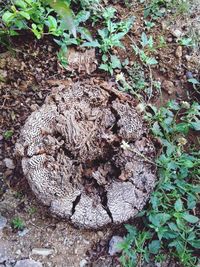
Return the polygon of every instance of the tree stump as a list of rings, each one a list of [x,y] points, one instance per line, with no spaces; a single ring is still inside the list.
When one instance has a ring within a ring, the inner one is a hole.
[[[66,88],[56,89],[46,100],[41,108],[30,115],[21,131],[20,137],[16,146],[16,152],[22,159],[22,168],[32,190],[38,199],[45,205],[49,206],[51,213],[67,219],[78,227],[97,229],[107,224],[112,223],[116,224],[124,222],[133,217],[144,207],[156,181],[155,166],[152,162],[155,156],[155,148],[148,136],[148,132],[134,106],[113,93],[105,90],[99,86],[85,82],[70,85]]]

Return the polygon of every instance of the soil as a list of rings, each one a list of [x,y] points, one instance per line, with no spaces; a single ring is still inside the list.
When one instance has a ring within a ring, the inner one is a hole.
[[[107,226],[98,231],[79,229],[64,220],[52,217],[47,208],[37,201],[22,171],[21,163],[14,154],[15,145],[19,137],[22,127],[30,114],[42,106],[47,96],[51,94],[54,87],[65,87],[72,83],[92,78],[95,83],[115,83],[115,76],[111,77],[100,71],[93,65],[77,69],[76,71],[66,70],[61,67],[57,59],[58,48],[51,39],[46,37],[38,41],[25,33],[11,40],[11,45],[6,47],[0,47],[0,107],[1,111],[0,116],[0,167],[2,171],[0,179],[1,196],[0,209],[1,215],[7,219],[7,224],[0,232],[0,266],[7,261],[7,266],[12,266],[18,259],[32,258],[43,263],[43,267],[52,267],[107,266],[120,266],[117,257],[109,257],[108,252],[108,241],[113,234],[123,235],[123,227]],[[185,35],[191,30],[183,25],[187,18],[187,25],[192,25],[195,33],[199,28],[199,10],[194,4],[194,9],[186,16],[180,16],[175,21],[172,14],[160,21],[149,32],[155,37],[162,35],[167,41],[167,45],[156,50],[155,55],[159,62],[158,66],[152,69],[153,78],[160,81],[162,85],[161,98],[157,91],[153,91],[151,98],[146,97],[147,101],[160,106],[170,99],[186,100],[197,99],[199,95],[195,93],[187,82],[187,76],[191,75],[195,78],[199,79],[199,51],[184,47],[180,48],[176,38],[173,33],[175,29],[179,29]],[[129,36],[138,42],[144,27],[141,6],[136,4],[134,8],[135,24]],[[126,54],[120,50],[114,51],[123,57],[129,56],[130,62],[136,60],[130,47],[130,38],[126,37],[124,41],[126,48]],[[25,229],[21,231],[13,230],[11,224],[12,218],[20,217],[25,223]],[[130,8],[121,5],[117,5],[120,17],[124,18],[131,14]],[[4,159],[12,159],[15,168],[6,167]],[[4,135],[6,131],[13,131],[12,137],[7,139]],[[35,254],[36,248],[40,248],[39,253],[47,256]],[[129,96],[127,101],[134,101]],[[91,64],[90,59],[87,64]],[[86,68],[87,72],[82,71]]]

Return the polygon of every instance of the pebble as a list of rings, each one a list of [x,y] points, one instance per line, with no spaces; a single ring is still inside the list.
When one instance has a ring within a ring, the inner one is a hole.
[[[18,231],[18,236],[22,237],[26,235],[29,231],[30,230],[26,228],[21,231]]]
[[[32,104],[30,107],[31,111],[35,111],[38,110],[39,106],[36,104]]]
[[[32,254],[35,255],[47,256],[53,254],[54,252],[54,250],[53,249],[43,248],[33,248],[32,250]]]
[[[5,227],[7,223],[7,219],[0,214],[0,230],[1,230]]]
[[[187,55],[185,57],[188,62],[190,62],[192,58],[191,56]]]
[[[179,46],[176,48],[175,55],[177,58],[181,58],[182,56],[182,46]]]
[[[19,249],[14,253],[19,256],[20,254],[21,256],[21,250]]]
[[[188,71],[187,70],[186,75],[187,79],[192,79],[193,77],[193,76],[192,72]]]
[[[123,238],[120,236],[113,236],[110,241],[109,244],[109,249],[108,251],[109,255],[113,256],[114,255],[121,252],[121,251],[122,250],[117,247],[118,243],[123,242]]]
[[[174,40],[170,37],[166,39],[168,40],[167,41],[170,43]]]
[[[82,259],[80,262],[79,266],[81,267],[85,267],[87,263],[88,263],[86,259]]]
[[[24,259],[26,260],[21,260],[17,261],[15,265],[13,266],[16,267],[41,267],[43,266],[41,262],[40,264],[40,262],[28,259]]]
[[[171,33],[174,37],[179,38],[181,37],[183,33],[181,33],[183,32],[178,29],[175,29],[171,31]]]
[[[2,161],[4,161],[5,165],[8,169],[12,169],[11,170],[15,168],[15,166],[13,160],[9,158],[6,158]]]
[[[165,79],[162,83],[162,88],[170,95],[175,91],[175,87],[173,83],[173,82],[166,80]]]
[[[104,233],[101,231],[97,231],[97,233],[98,237],[103,238],[104,237]]]

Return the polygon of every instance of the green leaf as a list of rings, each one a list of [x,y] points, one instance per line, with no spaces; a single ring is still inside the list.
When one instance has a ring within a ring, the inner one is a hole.
[[[64,30],[68,30],[72,33],[75,38],[77,37],[75,21],[74,20],[74,15],[71,9],[68,1],[60,0],[53,0],[55,1],[50,0],[46,0],[46,1],[56,12],[61,18],[61,28]]]
[[[200,131],[200,120],[197,121],[199,122],[191,122],[190,124],[193,129],[197,131]]]
[[[192,209],[195,208],[197,201],[196,200],[196,196],[190,195],[188,195],[187,200],[187,207],[188,209]]]
[[[178,252],[180,252],[184,250],[184,245],[182,241],[180,240],[175,240],[171,242],[171,244],[170,242],[168,246],[171,247],[175,247]]]
[[[126,224],[125,227],[129,234],[134,238],[135,238],[137,234],[137,230],[136,227],[132,226],[133,225]]]
[[[179,198],[175,203],[175,205],[174,206],[176,211],[179,212],[183,210],[183,203],[181,199]]]
[[[156,214],[151,214],[149,217],[150,222],[157,227],[159,227],[165,224],[171,217],[169,214],[165,213],[160,213]]]
[[[176,124],[175,127],[175,131],[182,133],[187,134],[189,130],[189,124],[185,122],[181,122],[183,123]]]
[[[76,16],[75,20],[76,24],[84,23],[85,22],[89,19],[90,15],[90,12],[85,10],[83,10],[79,12]]]
[[[107,64],[101,64],[99,67],[99,69],[106,70],[104,71],[109,71],[109,65]]]
[[[121,68],[121,63],[119,58],[115,55],[112,55],[110,56],[111,60],[111,64],[113,69],[116,68],[122,69]]]
[[[103,14],[102,15],[105,20],[109,20],[113,18],[115,14],[116,10],[114,7],[110,6],[110,7],[105,8]]]
[[[14,134],[13,130],[7,130],[3,135],[6,140],[10,139],[13,135]]]
[[[42,29],[39,29],[39,26],[41,25],[37,25],[33,23],[31,26],[33,28],[31,29],[34,34],[38,40],[39,39],[42,37],[42,33],[43,33]]]
[[[146,60],[146,64],[150,65],[154,65],[158,63],[158,62],[155,58],[151,57],[148,57]]]
[[[172,222],[169,222],[168,225],[171,230],[177,232],[179,232],[179,230],[176,224]]]
[[[144,48],[147,44],[148,46],[148,38],[145,32],[142,32],[141,39],[141,43]]]
[[[22,9],[26,9],[27,7],[26,1],[25,3],[23,0],[16,0],[15,3],[15,5],[21,7]]]
[[[19,11],[19,13],[20,15],[28,20],[30,20],[30,16],[27,12],[23,11]]]
[[[104,63],[108,61],[108,56],[105,54],[102,55],[102,60]]]
[[[200,239],[196,240],[193,240],[189,242],[194,248],[199,249],[200,249]]]
[[[53,16],[49,15],[48,17],[48,21],[47,19],[46,23],[49,28],[49,30],[56,30],[57,28],[57,21]]]
[[[149,244],[148,248],[149,246],[149,252],[153,254],[157,254],[159,252],[161,245],[161,244],[159,240],[154,240]]]
[[[151,11],[151,8],[146,8],[144,11],[144,18],[146,19],[149,15]]]
[[[160,127],[158,122],[156,121],[153,125],[153,127],[151,129],[154,135],[159,136],[163,136],[163,134],[161,130],[161,127]]]
[[[12,13],[8,11],[7,11],[3,14],[2,18],[3,22],[5,22],[7,24],[12,21],[12,19],[15,17],[14,13]]]
[[[95,40],[91,42],[85,42],[80,46],[85,47],[95,47],[93,48],[97,47],[100,47],[100,45],[98,41],[96,40]]]
[[[183,220],[184,218],[187,222],[192,223],[197,223],[199,220],[199,218],[195,216],[191,215],[188,213],[184,213],[182,217],[183,217]]]
[[[83,27],[78,26],[80,27],[77,28],[77,31],[81,34],[81,38],[84,39],[85,39],[90,42],[93,42],[93,40],[92,36],[90,32],[87,28]]]
[[[197,79],[193,78],[189,79],[188,78],[188,82],[192,83],[192,84],[196,85],[200,84],[200,83]]]

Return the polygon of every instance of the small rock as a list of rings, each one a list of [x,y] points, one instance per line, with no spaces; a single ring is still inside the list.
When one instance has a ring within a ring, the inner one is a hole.
[[[5,227],[7,223],[7,219],[4,217],[0,215],[0,230],[1,230]]]
[[[21,255],[21,250],[19,249],[14,253],[17,255]]]
[[[192,79],[193,78],[193,74],[189,71],[187,71],[186,74],[187,79]]]
[[[18,236],[22,237],[26,235],[29,231],[30,230],[26,228],[21,231],[18,231]]]
[[[87,263],[87,260],[86,259],[82,259],[80,262],[79,266],[81,267],[85,267]]]
[[[104,236],[104,233],[101,231],[97,231],[97,235],[101,238],[105,237]]]
[[[11,170],[15,168],[15,166],[13,160],[9,158],[5,158],[4,161],[5,165],[8,169],[12,169]]]
[[[120,253],[121,252],[121,248],[120,250],[117,246],[120,242],[123,242],[123,238],[120,236],[113,236],[110,241],[109,244],[109,248],[108,253],[112,256],[116,254],[116,253]]]
[[[175,56],[178,58],[181,58],[182,56],[182,46],[178,46],[175,52]]]
[[[185,57],[188,62],[190,62],[192,58],[190,55],[186,55]]]
[[[167,37],[167,42],[171,43],[173,40],[170,36],[168,39]]]
[[[40,264],[40,262],[28,259],[24,259],[26,260],[21,260],[17,261],[17,263],[13,266],[16,267],[41,267],[43,266],[41,262]]]
[[[53,249],[43,248],[33,248],[32,250],[32,254],[35,255],[47,256],[53,254],[54,252],[54,250]]]
[[[173,83],[173,82],[165,80],[162,82],[162,88],[170,95],[175,91],[175,87]]]
[[[39,106],[36,104],[32,104],[30,107],[31,111],[35,111],[38,110]]]
[[[183,33],[181,33],[183,32],[178,29],[175,29],[171,31],[171,33],[174,37],[179,38],[181,37]]]

